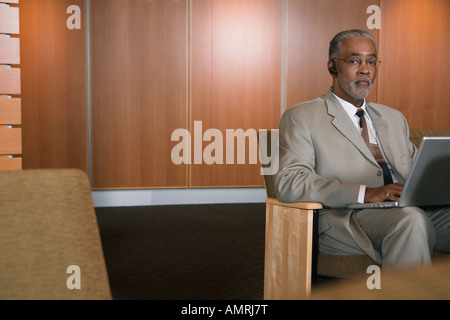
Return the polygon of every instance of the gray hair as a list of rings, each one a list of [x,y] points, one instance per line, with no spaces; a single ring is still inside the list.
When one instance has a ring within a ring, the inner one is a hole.
[[[329,50],[329,58],[330,62],[333,58],[336,58],[341,48],[341,45],[344,40],[349,39],[360,37],[363,37],[371,39],[378,53],[377,45],[375,40],[373,36],[368,32],[363,30],[353,29],[349,30],[343,31],[335,35],[333,39],[331,40]]]

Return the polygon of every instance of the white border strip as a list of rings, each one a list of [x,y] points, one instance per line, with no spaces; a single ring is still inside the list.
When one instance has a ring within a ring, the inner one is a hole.
[[[167,189],[145,190],[121,190],[93,191],[92,194],[95,207],[118,207],[141,206],[168,205],[208,204],[231,203],[264,203],[266,200],[266,193],[264,188],[222,188],[218,189]]]

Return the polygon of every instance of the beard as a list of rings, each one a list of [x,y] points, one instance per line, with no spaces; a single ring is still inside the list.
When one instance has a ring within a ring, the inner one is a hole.
[[[373,83],[370,79],[366,77],[362,77],[354,80],[350,82],[344,78],[339,76],[338,79],[339,84],[343,91],[344,91],[356,100],[364,100],[370,93],[373,87]]]

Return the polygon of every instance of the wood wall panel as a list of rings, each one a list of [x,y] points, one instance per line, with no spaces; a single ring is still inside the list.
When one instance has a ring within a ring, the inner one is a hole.
[[[88,147],[87,84],[86,13],[85,0],[20,0],[20,11],[22,86],[23,156],[23,168],[77,168],[88,171]],[[66,22],[70,15],[65,12],[70,5],[78,5],[81,10],[81,29],[68,30]]]
[[[246,164],[226,164],[226,140],[226,130],[272,129],[277,128],[281,114],[282,43],[283,25],[283,2],[279,0],[248,0],[244,1],[230,0],[220,0],[216,1],[191,1],[191,20],[190,82],[190,132],[194,133],[194,121],[201,121],[203,132],[209,129],[217,129],[223,137],[223,142],[222,157],[225,164],[193,164],[190,168],[190,187],[263,186],[263,181],[258,164],[250,165],[248,156],[249,152],[248,141],[246,149]],[[200,138],[200,144],[202,151],[212,143],[207,141],[202,143]]]
[[[187,187],[187,165],[174,165],[171,159],[171,133],[178,128],[187,129],[188,117],[187,81],[188,33],[188,1],[170,0],[147,1],[143,0],[126,1],[120,0],[91,0],[92,86],[92,184],[95,189],[107,189]]]
[[[450,0],[381,0],[381,6],[383,17],[382,21],[381,42],[382,63],[380,72],[379,101],[401,111],[407,119],[411,128],[450,128],[450,61],[449,57],[450,45],[448,38],[448,32],[450,28]]]
[[[338,0],[287,0],[287,34],[286,57],[286,109],[298,103],[310,100],[327,92],[333,83],[327,68],[329,44],[334,35],[341,31],[349,29],[363,29],[369,31],[378,42],[379,30],[369,30],[366,23],[370,15],[366,13],[369,5],[379,5],[380,0]],[[377,102],[377,82],[367,100]]]

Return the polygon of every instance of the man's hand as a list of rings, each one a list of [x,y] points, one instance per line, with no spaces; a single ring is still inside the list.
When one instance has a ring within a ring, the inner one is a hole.
[[[399,200],[404,187],[405,186],[399,183],[393,183],[395,184],[391,184],[378,188],[367,188],[366,191],[364,201],[366,203],[380,202],[387,201],[391,201],[395,202]]]

